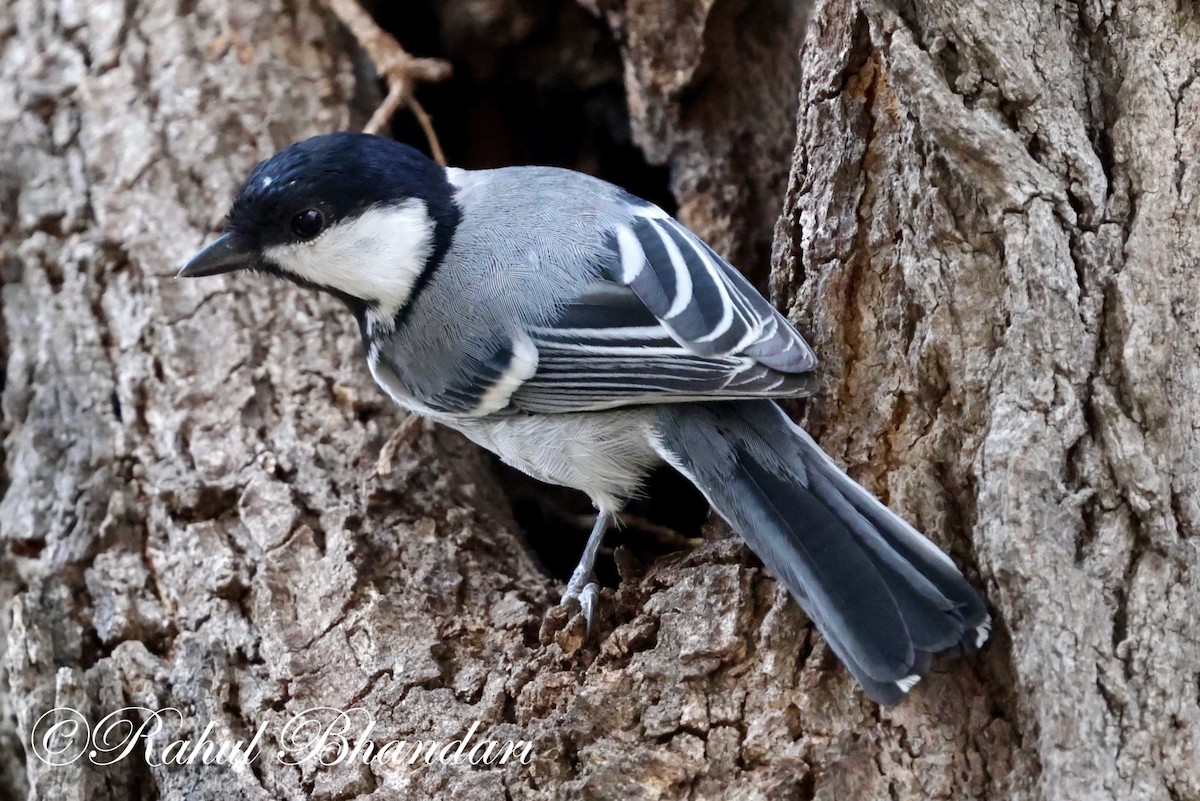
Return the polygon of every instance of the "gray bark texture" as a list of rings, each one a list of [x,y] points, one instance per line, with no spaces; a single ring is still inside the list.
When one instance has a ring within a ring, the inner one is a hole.
[[[545,573],[516,524],[494,464],[455,434],[420,425],[390,444],[404,417],[371,385],[351,318],[332,299],[245,276],[183,283],[171,274],[218,226],[232,192],[251,164],[292,140],[357,123],[362,56],[331,14],[312,0],[133,2],[125,0],[9,0],[0,7],[0,236],[3,472],[0,477],[0,797],[51,799],[1155,799],[1200,799],[1200,171],[1200,7],[1188,0],[989,1],[827,0],[805,12],[782,0],[581,0],[617,42],[634,141],[652,163],[668,165],[681,218],[767,285],[823,357],[823,392],[806,407],[808,427],[837,461],[950,553],[988,597],[997,625],[980,654],[941,661],[903,706],[882,710],[863,698],[801,613],[741,545],[713,524],[703,545],[658,560],[605,593],[599,635],[585,641],[577,621],[544,638],[538,628],[562,587]],[[280,764],[151,766],[142,759],[53,767],[31,756],[29,731],[42,712],[67,705],[94,719],[127,705],[182,710],[160,737],[247,737],[265,722],[271,739],[294,714],[316,706],[370,710],[377,740],[458,737],[476,720],[495,738],[533,740],[533,762],[499,767]],[[458,33],[520,49],[529,2],[442,2]]]

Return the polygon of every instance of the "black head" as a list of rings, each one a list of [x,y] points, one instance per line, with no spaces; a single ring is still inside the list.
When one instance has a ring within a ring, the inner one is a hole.
[[[314,137],[292,145],[256,166],[236,195],[223,236],[200,252],[178,273],[182,276],[207,276],[249,268],[280,274],[303,284],[314,284],[349,300],[374,301],[363,280],[338,280],[355,267],[349,254],[322,253],[327,264],[309,270],[312,253],[300,246],[321,241],[328,232],[343,229],[370,210],[394,208],[421,208],[421,223],[429,226],[428,259],[440,260],[459,215],[444,169],[413,148],[390,139],[358,133],[342,132]],[[287,253],[305,253],[304,269],[288,263]],[[417,227],[413,235],[425,235]]]
[[[342,132],[314,137],[292,145],[256,166],[240,189],[230,211],[226,230],[254,241],[260,248],[312,239],[328,227],[378,204],[395,203],[414,197],[429,202],[449,198],[444,171],[417,150],[399,142],[366,134]]]

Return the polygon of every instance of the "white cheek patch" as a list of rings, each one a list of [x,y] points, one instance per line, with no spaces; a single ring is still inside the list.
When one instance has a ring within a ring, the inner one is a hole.
[[[416,199],[409,199],[400,204],[373,207],[353,218],[334,225],[312,241],[275,246],[265,249],[264,256],[284,271],[304,280],[337,290],[353,297],[377,303],[380,318],[391,319],[408,299],[432,252],[435,223],[429,215],[425,203]]]

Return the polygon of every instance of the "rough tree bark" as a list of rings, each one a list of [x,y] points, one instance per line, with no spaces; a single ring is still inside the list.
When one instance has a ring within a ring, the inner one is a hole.
[[[997,633],[981,655],[942,663],[904,706],[883,711],[863,699],[803,617],[739,544],[725,537],[659,562],[606,596],[599,643],[582,645],[572,629],[543,645],[537,629],[557,590],[525,546],[488,462],[456,436],[425,427],[376,464],[402,418],[369,383],[348,316],[330,300],[259,280],[172,281],[173,268],[213,230],[237,181],[254,161],[287,141],[349,124],[353,47],[335,21],[312,1],[148,3],[14,0],[0,7],[0,96],[4,386],[2,400],[0,794],[46,798],[840,799],[845,798],[1200,799],[1196,539],[1200,526],[1200,167],[1200,24],[1196,4],[1083,0],[1078,3],[833,0],[815,6],[801,46],[798,14],[784,2],[654,0],[585,2],[618,36],[636,139],[651,159],[669,164],[684,220],[743,261],[763,252],[777,214],[770,285],[824,357],[824,393],[808,407],[811,430],[853,473],[952,552],[991,599]],[[534,740],[533,764],[490,769],[285,765],[151,767],[134,758],[107,767],[50,767],[29,755],[28,729],[44,710],[72,705],[94,718],[125,705],[181,708],[185,717],[162,737],[195,736],[209,723],[234,740],[315,705],[371,709],[379,739],[459,736],[476,719],[493,735]],[[518,3],[459,3],[489,25]]]

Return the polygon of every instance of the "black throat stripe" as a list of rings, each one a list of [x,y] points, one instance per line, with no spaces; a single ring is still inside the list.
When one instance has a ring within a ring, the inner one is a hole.
[[[452,240],[454,232],[461,219],[461,210],[449,194],[444,203],[435,209],[430,203],[429,211],[435,220],[432,253],[417,278],[408,297],[394,317],[394,331],[399,331],[407,322],[418,299],[443,262]]]

